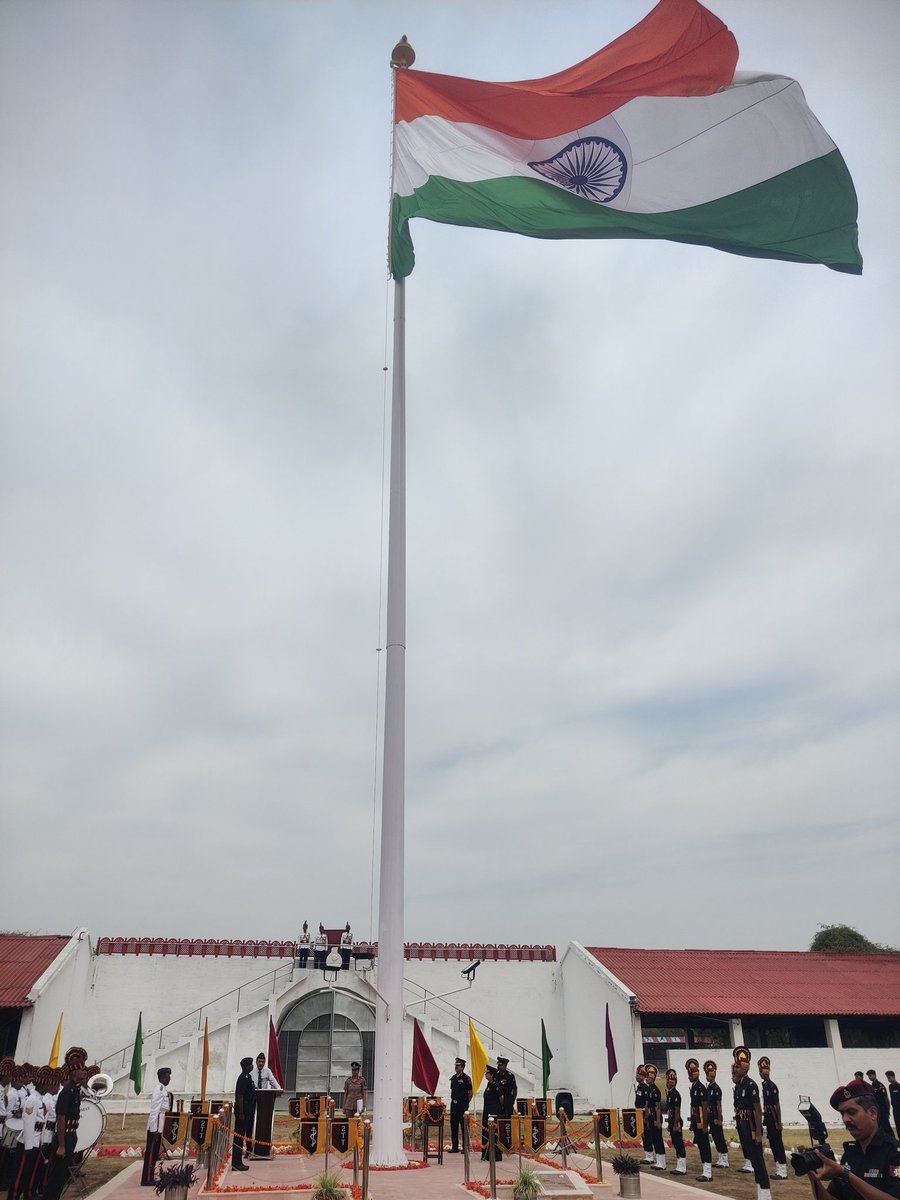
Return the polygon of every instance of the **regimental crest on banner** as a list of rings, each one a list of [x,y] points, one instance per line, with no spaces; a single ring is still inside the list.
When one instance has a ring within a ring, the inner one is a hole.
[[[612,141],[600,136],[590,136],[577,139],[547,160],[528,162],[529,167],[553,183],[583,198],[598,204],[608,203],[622,192],[627,176],[627,162],[623,151]]]
[[[185,1142],[187,1138],[187,1124],[190,1114],[177,1111],[171,1111],[164,1114],[161,1133],[162,1140],[170,1149]]]
[[[632,1108],[622,1109],[622,1126],[624,1135],[630,1139],[638,1139],[642,1137],[643,1133],[643,1110]]]
[[[326,1148],[325,1127],[325,1119],[321,1117],[313,1120],[301,1120],[299,1140],[301,1152],[311,1155],[324,1152]]]

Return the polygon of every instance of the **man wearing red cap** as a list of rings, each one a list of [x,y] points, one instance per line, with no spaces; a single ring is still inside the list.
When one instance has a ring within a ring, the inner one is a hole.
[[[854,1080],[832,1094],[830,1103],[840,1114],[845,1128],[855,1140],[844,1143],[844,1152],[839,1163],[826,1158],[818,1151],[823,1165],[813,1173],[819,1200],[882,1200],[885,1194],[900,1199],[900,1143],[880,1130],[878,1105],[870,1083],[860,1080]]]

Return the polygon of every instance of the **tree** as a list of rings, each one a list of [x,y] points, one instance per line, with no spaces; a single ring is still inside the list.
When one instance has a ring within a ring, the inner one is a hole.
[[[820,925],[809,947],[810,951],[829,953],[854,954],[900,953],[896,948],[872,942],[857,930],[847,925]]]

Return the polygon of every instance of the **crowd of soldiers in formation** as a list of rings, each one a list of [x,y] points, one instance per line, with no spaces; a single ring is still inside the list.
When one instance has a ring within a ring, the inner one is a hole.
[[[787,1179],[787,1162],[782,1133],[783,1127],[778,1086],[771,1078],[771,1061],[763,1055],[757,1061],[763,1091],[748,1074],[752,1055],[745,1046],[734,1049],[732,1072],[735,1124],[745,1160],[740,1172],[755,1175],[759,1200],[771,1200],[770,1177],[763,1159],[763,1140],[768,1139],[775,1165],[774,1179]],[[659,1171],[666,1170],[663,1120],[676,1155],[676,1166],[671,1175],[687,1175],[686,1152],[683,1133],[682,1098],[677,1086],[677,1072],[671,1068],[665,1074],[665,1098],[657,1085],[658,1068],[651,1063],[636,1068],[635,1107],[642,1110],[644,1163]],[[702,1064],[706,1082],[701,1081],[699,1060],[692,1058],[685,1063],[690,1086],[688,1126],[701,1159],[702,1173],[696,1180],[702,1183],[711,1181],[713,1168],[730,1168],[728,1144],[724,1134],[723,1091],[717,1080],[717,1063],[711,1059]],[[893,1137],[889,1119],[891,1110],[900,1137],[900,1087],[893,1071],[887,1072],[888,1088],[880,1082],[874,1070],[866,1072],[878,1103],[880,1127]],[[717,1162],[712,1162],[712,1146],[717,1151]],[[863,1080],[863,1072],[855,1072],[856,1079]]]

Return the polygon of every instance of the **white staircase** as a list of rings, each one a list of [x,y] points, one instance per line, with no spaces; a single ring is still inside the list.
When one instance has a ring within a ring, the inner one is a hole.
[[[321,990],[323,982],[317,970],[283,967],[218,998],[144,1038],[143,1052],[144,1080],[141,1096],[135,1099],[129,1077],[133,1043],[100,1059],[100,1069],[111,1076],[114,1086],[103,1104],[111,1111],[146,1109],[161,1066],[172,1068],[172,1089],[176,1097],[199,1095],[203,1050],[204,1022],[208,1022],[210,1054],[207,1082],[207,1096],[231,1096],[240,1068],[240,1059],[267,1048],[270,1017],[277,1024],[278,1009]],[[405,1018],[408,1026],[405,1045],[412,1045],[412,1021],[418,1018],[441,1072],[441,1087],[446,1089],[457,1055],[468,1059],[468,1014],[429,994],[423,999],[421,986],[410,982],[405,990],[411,1010]],[[516,1074],[520,1094],[536,1095],[540,1087],[540,1061],[535,1054],[493,1030],[482,1035],[492,1059],[498,1052],[508,1055],[510,1070]],[[374,990],[363,973],[351,972],[345,983],[363,1001],[375,1002]],[[474,1018],[480,1033],[488,1028]]]

